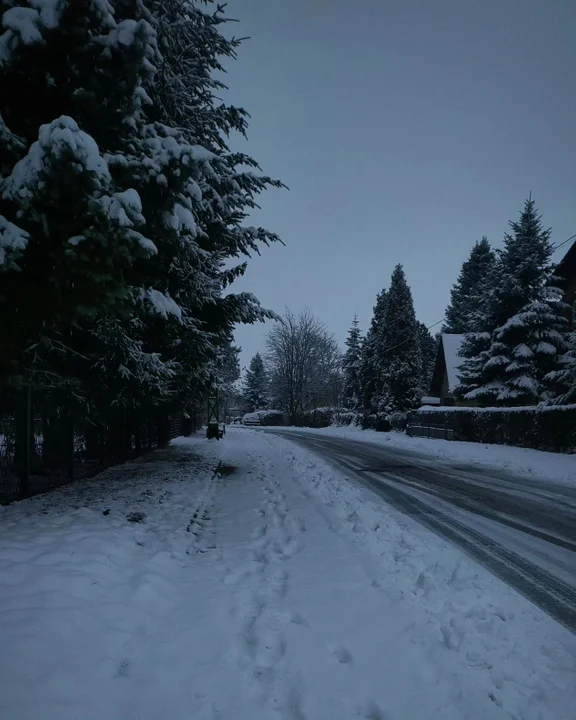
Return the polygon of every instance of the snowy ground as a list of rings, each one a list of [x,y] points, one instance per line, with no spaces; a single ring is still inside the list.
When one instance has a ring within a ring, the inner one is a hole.
[[[197,438],[176,441],[169,450],[59,491],[0,510],[0,717],[9,720],[192,720],[344,720],[360,718],[375,720],[575,720],[576,641],[574,636],[455,549],[338,475],[330,466],[283,438],[243,429],[230,431],[222,443]],[[231,475],[213,473],[218,462],[237,468]]]
[[[403,433],[395,432],[382,433],[353,427],[331,427],[319,429],[281,427],[283,431],[291,430],[299,432],[317,433],[348,438],[352,440],[379,444],[392,449],[407,450],[413,453],[420,453],[428,458],[434,457],[441,461],[468,463],[491,469],[505,470],[515,474],[546,480],[576,485],[576,455],[547,452],[512,446],[411,437]]]

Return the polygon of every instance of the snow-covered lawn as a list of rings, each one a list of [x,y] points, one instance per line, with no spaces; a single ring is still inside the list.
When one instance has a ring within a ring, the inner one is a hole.
[[[576,455],[555,453],[511,446],[411,437],[399,432],[389,432],[385,433],[353,427],[331,427],[319,429],[285,427],[276,429],[323,434],[348,438],[354,440],[376,444],[394,449],[405,450],[451,463],[468,463],[489,469],[505,470],[515,474],[528,476],[532,478],[576,485]]]
[[[327,464],[285,439],[255,431],[231,429],[222,443],[197,438],[177,440],[168,450],[108,472],[95,479],[0,510],[0,718],[8,720],[347,720],[362,718],[374,720],[573,720],[576,706],[576,638],[455,549],[340,476]],[[237,469],[230,474],[213,472],[219,462]]]

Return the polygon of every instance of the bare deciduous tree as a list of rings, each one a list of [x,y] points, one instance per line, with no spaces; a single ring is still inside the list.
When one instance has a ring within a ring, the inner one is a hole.
[[[335,378],[339,376],[341,356],[336,340],[323,323],[319,320],[307,309],[297,314],[287,308],[284,315],[269,333],[266,342],[267,350],[266,361],[270,377],[271,390],[276,406],[288,413],[291,417],[323,404],[337,404],[338,398],[334,397]]]

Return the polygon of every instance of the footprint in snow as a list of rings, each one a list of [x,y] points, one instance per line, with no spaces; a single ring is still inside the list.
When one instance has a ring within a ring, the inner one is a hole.
[[[299,625],[304,627],[308,626],[308,624],[306,620],[302,614],[298,612],[293,612],[290,618],[290,622],[294,624]]]
[[[129,677],[130,663],[129,659],[124,659],[118,665],[116,673],[116,677]]]
[[[266,524],[261,525],[255,528],[252,534],[252,538],[253,540],[257,540],[263,537],[266,533],[268,529],[268,525]]]
[[[331,654],[337,659],[340,664],[351,664],[353,659],[351,652],[344,646],[333,646],[331,649]]]
[[[371,700],[367,702],[358,709],[358,714],[360,718],[364,718],[366,720],[389,720],[389,716],[385,713],[375,701]]]
[[[250,569],[245,567],[240,567],[233,570],[226,575],[224,579],[225,584],[236,584],[243,580],[250,575]]]
[[[260,631],[259,643],[255,659],[258,667],[265,668],[269,668],[273,667],[278,663],[285,653],[286,649],[286,641],[283,634],[267,628]]]

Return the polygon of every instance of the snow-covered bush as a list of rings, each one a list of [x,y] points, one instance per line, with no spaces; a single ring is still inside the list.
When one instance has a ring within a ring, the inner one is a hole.
[[[356,417],[356,413],[350,412],[347,408],[327,407],[322,407],[309,410],[293,418],[293,424],[300,427],[304,427],[319,428],[328,427],[334,424],[349,424],[349,422],[339,421],[339,418],[351,417]]]
[[[360,413],[348,410],[344,411],[339,410],[335,410],[333,417],[332,424],[336,426],[356,426],[360,425],[362,420],[362,416]]]
[[[363,430],[371,429],[380,432],[389,432],[391,429],[391,425],[386,415],[377,413],[367,413],[363,415],[361,422],[361,426]]]

